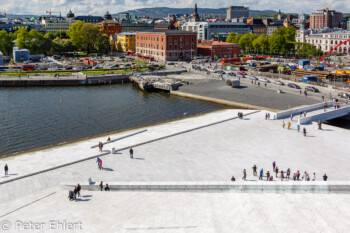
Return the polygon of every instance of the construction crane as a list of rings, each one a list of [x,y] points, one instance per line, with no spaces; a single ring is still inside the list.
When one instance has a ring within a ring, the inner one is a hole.
[[[62,18],[61,15],[61,11],[57,11],[57,12],[49,10],[45,12],[47,13],[45,14],[49,14],[51,18],[53,12],[54,13],[59,13],[60,15],[60,20]]]

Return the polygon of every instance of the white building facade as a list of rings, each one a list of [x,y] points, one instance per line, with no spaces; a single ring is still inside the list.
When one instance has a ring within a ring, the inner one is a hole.
[[[186,23],[182,25],[182,30],[186,31],[195,32],[197,33],[197,38],[203,40],[209,40],[213,38],[218,38],[222,37],[225,38],[232,32],[237,34],[239,33],[243,34],[250,33],[251,31],[250,25],[249,25],[245,23],[241,23],[213,22],[186,22]]]
[[[335,48],[339,43],[344,42],[350,39],[350,31],[348,30],[336,29],[325,28],[321,29],[317,29],[299,30],[298,29],[296,37],[296,42],[307,43],[314,45],[317,49],[321,49],[324,52],[328,52]],[[350,41],[349,41],[334,50],[335,53],[344,54],[350,54]]]

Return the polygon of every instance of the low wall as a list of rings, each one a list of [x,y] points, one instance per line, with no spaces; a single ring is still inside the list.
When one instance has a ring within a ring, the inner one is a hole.
[[[276,119],[282,119],[287,118],[291,116],[291,114],[295,115],[299,115],[301,111],[302,112],[308,112],[317,110],[325,108],[324,107],[324,103],[321,103],[317,104],[301,107],[296,108],[280,112],[276,113]],[[333,102],[332,101],[328,101],[330,102],[327,102],[329,107],[333,106]]]
[[[322,113],[319,114],[306,117],[298,119],[298,124],[307,124],[312,122],[324,121],[340,117],[347,116],[350,114],[350,107],[346,107]]]
[[[310,181],[275,181],[269,182],[265,181],[251,182],[105,182],[104,180],[104,185],[108,183],[111,191],[124,191],[129,192],[134,191],[138,192],[142,191],[147,192],[225,192],[248,193],[335,193],[350,194],[350,182],[328,182],[316,181],[318,182]],[[100,191],[99,183],[90,184],[88,183],[80,183],[82,190],[95,191]],[[76,183],[61,183],[61,185],[74,189]]]

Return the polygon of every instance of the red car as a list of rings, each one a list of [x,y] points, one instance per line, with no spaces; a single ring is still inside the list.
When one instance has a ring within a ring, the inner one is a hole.
[[[237,74],[246,75],[248,74],[242,71],[238,71],[240,72],[237,72]]]

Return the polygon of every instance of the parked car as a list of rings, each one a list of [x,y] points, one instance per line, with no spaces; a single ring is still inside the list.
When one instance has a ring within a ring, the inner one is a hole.
[[[176,64],[172,62],[168,62],[170,63],[167,63],[167,65],[174,65]]]
[[[293,83],[288,83],[287,86],[291,88],[300,89],[302,88],[298,85]]]
[[[339,94],[338,92],[338,96],[342,98],[350,99],[350,95],[349,94],[340,92]]]
[[[262,82],[270,83],[271,82],[267,79],[263,77],[258,77],[258,80]]]
[[[272,84],[273,83],[277,85],[283,85],[281,86],[285,85],[284,82],[283,82],[279,80],[273,80]]]
[[[227,75],[231,76],[235,76],[237,75],[233,72],[228,72]]]
[[[309,86],[305,87],[306,92],[307,91],[316,92],[320,92],[319,89],[316,88],[312,86]]]
[[[258,80],[258,78],[252,75],[249,75],[248,78],[252,80]]]

